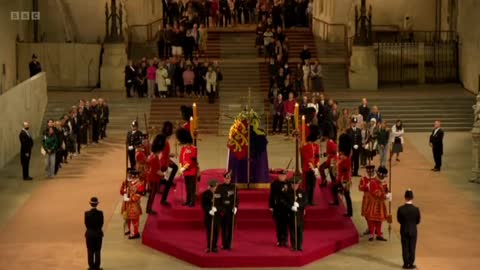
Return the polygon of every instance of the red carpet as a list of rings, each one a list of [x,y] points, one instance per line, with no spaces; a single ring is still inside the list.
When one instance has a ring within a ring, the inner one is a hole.
[[[232,251],[219,250],[219,253],[205,254],[206,238],[203,222],[203,213],[198,199],[195,208],[188,208],[181,205],[183,201],[184,193],[183,179],[177,178],[177,191],[172,191],[169,200],[172,204],[171,208],[160,207],[160,197],[157,195],[154,208],[158,215],[148,217],[142,236],[143,244],[180,259],[201,267],[289,267],[302,266],[352,245],[358,243],[358,233],[351,220],[342,216],[346,210],[342,207],[329,207],[328,202],[332,199],[329,189],[317,189],[315,199],[316,205],[306,210],[303,252],[292,252],[288,249],[276,247],[275,226],[268,207],[268,190],[240,190],[239,195],[239,207]],[[222,170],[206,170],[199,185],[200,192],[205,191],[207,181],[213,176],[220,180]],[[221,248],[221,238],[218,243]]]

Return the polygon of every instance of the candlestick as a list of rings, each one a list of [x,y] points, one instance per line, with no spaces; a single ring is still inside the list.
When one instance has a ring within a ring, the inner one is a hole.
[[[302,138],[301,136],[302,141],[302,145],[304,145],[306,142],[306,137],[305,126],[306,128],[305,123],[305,117],[306,116],[302,115],[302,122],[301,126]]]
[[[295,103],[294,118],[294,127],[297,131],[298,130],[299,118],[299,104],[297,103]]]

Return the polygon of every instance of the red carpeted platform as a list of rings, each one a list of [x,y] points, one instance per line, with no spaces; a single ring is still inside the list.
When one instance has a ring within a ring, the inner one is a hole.
[[[332,199],[329,189],[317,189],[315,198],[316,206],[307,208],[305,222],[303,252],[293,252],[289,249],[276,247],[275,226],[268,205],[269,190],[240,190],[239,195],[239,207],[232,251],[224,251],[219,248],[219,253],[205,254],[206,238],[203,221],[203,214],[199,201],[194,208],[182,207],[184,193],[183,179],[177,178],[177,189],[171,192],[170,198],[171,208],[160,207],[160,199],[158,195],[153,206],[158,215],[150,215],[145,225],[142,236],[143,244],[180,259],[201,267],[294,267],[302,266],[352,245],[358,243],[358,233],[351,220],[343,216],[345,212],[344,207],[329,207],[328,202]],[[199,188],[200,192],[205,191],[207,180],[213,178],[220,179],[223,169],[203,171]],[[217,245],[221,248],[221,236]]]

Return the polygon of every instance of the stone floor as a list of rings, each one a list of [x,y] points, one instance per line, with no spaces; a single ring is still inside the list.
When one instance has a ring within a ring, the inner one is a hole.
[[[31,182],[22,182],[18,157],[0,171],[0,203],[3,207],[0,213],[0,264],[2,269],[86,269],[86,250],[84,246],[83,211],[88,209],[88,199],[94,195],[99,196],[101,202],[99,207],[104,211],[105,218],[102,266],[106,269],[194,269],[197,268],[171,257],[145,247],[138,241],[127,240],[122,233],[122,221],[119,211],[121,199],[118,190],[124,176],[125,152],[122,144],[123,137],[110,137],[98,145],[89,146],[80,156],[75,158],[61,170],[56,179],[44,180],[43,165],[37,143],[32,163],[32,176],[36,179]],[[409,134],[407,129],[405,152],[400,156],[401,162],[392,163],[393,211],[402,203],[403,192],[407,188],[412,188],[416,196],[415,203],[422,209],[422,222],[419,228],[419,239],[417,249],[417,264],[420,270],[467,269],[480,269],[480,200],[478,196],[480,185],[468,183],[470,163],[471,141],[469,133],[446,133],[445,138],[445,165],[441,173],[431,173],[432,161],[430,150],[427,143],[428,134],[421,133]],[[369,242],[363,236],[359,244],[307,266],[302,269],[342,269],[377,270],[399,269],[402,263],[398,227],[394,222],[389,243]],[[225,138],[213,136],[199,138],[199,158],[202,169],[226,166]],[[284,167],[293,155],[294,147],[293,142],[281,136],[269,137],[270,167]],[[365,230],[365,222],[359,215],[361,195],[357,190],[353,190],[354,221],[359,231]],[[385,235],[389,238],[388,225],[384,224]],[[359,183],[356,177],[354,187]]]

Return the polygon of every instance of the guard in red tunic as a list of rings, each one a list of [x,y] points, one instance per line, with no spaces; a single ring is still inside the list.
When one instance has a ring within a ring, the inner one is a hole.
[[[318,168],[320,160],[320,147],[316,142],[319,136],[319,130],[317,126],[312,125],[310,128],[310,133],[306,140],[306,144],[302,146],[301,150],[302,160],[302,168],[303,176],[305,180],[306,192],[306,200],[308,205],[314,205],[313,201],[316,178],[319,174]]]
[[[344,216],[347,217],[351,217],[353,213],[351,197],[350,198],[351,176],[351,161],[350,157],[345,155],[344,153],[340,153],[337,159],[332,159],[332,164],[336,169],[336,177],[333,185],[332,186],[332,192],[334,201],[330,205],[339,205],[338,192],[343,193],[346,202],[347,212]]]
[[[146,212],[149,214],[157,214],[152,209],[152,207],[156,194],[159,190],[160,185],[160,181],[164,178],[164,174],[161,170],[160,163],[161,153],[165,145],[165,139],[161,134],[154,139],[152,143],[151,152],[152,152],[149,156],[147,160],[147,165],[148,169],[147,176],[147,182],[149,186],[149,196],[147,201]]]
[[[376,180],[375,170],[375,166],[373,165],[367,165],[366,168],[367,175],[362,177],[360,180],[359,185],[359,191],[363,192],[361,215],[367,219],[367,215],[366,210],[368,205],[370,201],[371,196],[369,190],[369,186],[371,181]],[[369,235],[370,233],[368,220],[366,220],[367,224],[367,228],[363,235]]]
[[[321,182],[320,187],[325,187],[327,186],[327,182],[325,172],[326,169],[328,169],[330,177],[330,179],[334,179],[334,177],[332,169],[331,170],[332,160],[338,159],[337,158],[337,152],[338,150],[336,142],[327,134],[326,134],[322,137],[322,141],[326,141],[326,152],[324,153],[324,157],[327,157],[326,161],[325,161],[321,164],[319,168],[319,172],[321,177]]]
[[[136,169],[139,173],[139,177],[140,179],[143,183],[145,185],[146,180],[147,168],[146,163],[147,159],[147,155],[145,149],[146,149],[144,144],[142,144],[136,146],[135,161],[136,159]]]
[[[140,238],[139,227],[139,218],[142,213],[141,204],[141,195],[144,191],[144,187],[140,181],[138,177],[139,173],[133,170],[129,172],[128,182],[125,188],[125,184],[123,184],[120,193],[123,197],[123,203],[121,212],[125,219],[126,219],[128,230],[126,234],[129,233],[129,239],[133,239]]]
[[[387,169],[383,167],[379,167],[377,171],[378,179],[370,180],[369,186],[370,198],[368,204],[366,208],[366,217],[369,224],[370,236],[369,241],[373,241],[375,234],[376,236],[376,240],[381,241],[387,241],[382,234],[382,222],[388,219],[388,215],[387,208],[385,202],[392,199],[392,194],[388,191],[388,187],[384,181],[385,178],[388,173]]]
[[[181,128],[177,130],[176,135],[177,139],[182,146],[180,153],[179,160],[181,166],[180,170],[184,177],[186,192],[187,196],[186,201],[184,204],[185,206],[194,207],[195,203],[196,185],[197,177],[199,169],[198,165],[197,152],[197,148],[193,144],[193,139],[189,131],[185,129]]]
[[[161,135],[163,135],[165,139],[165,146],[163,149],[160,160],[160,165],[162,172],[165,172],[165,177],[162,183],[165,187],[162,194],[163,194],[162,199],[162,204],[169,205],[167,201],[169,191],[172,185],[174,185],[174,178],[178,171],[178,167],[176,163],[171,159],[176,156],[171,153],[170,142],[169,144],[169,139],[173,132],[173,124],[169,121],[164,122]]]

